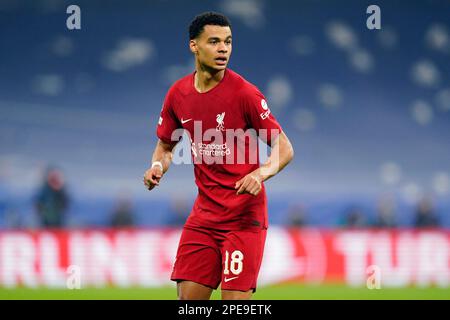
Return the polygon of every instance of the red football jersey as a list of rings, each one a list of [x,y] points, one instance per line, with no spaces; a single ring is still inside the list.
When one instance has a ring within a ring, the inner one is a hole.
[[[264,96],[256,87],[231,70],[226,68],[223,78],[215,87],[204,93],[199,93],[194,87],[195,72],[177,81],[169,90],[166,96],[157,128],[157,136],[164,142],[168,143],[179,140],[180,134],[173,134],[178,128],[186,130],[191,140],[191,151],[194,164],[195,180],[198,187],[198,195],[185,226],[198,226],[226,230],[259,229],[268,227],[267,202],[264,186],[257,196],[246,194],[236,195],[235,183],[249,173],[259,168],[258,136],[269,144],[281,131],[281,127],[271,113]]]

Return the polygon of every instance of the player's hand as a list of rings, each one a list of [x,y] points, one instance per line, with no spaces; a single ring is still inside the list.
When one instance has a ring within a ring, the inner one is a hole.
[[[262,177],[259,171],[259,169],[256,170],[248,174],[243,178],[241,180],[237,181],[235,185],[235,189],[237,189],[237,195],[247,193],[256,196],[261,191],[262,187]]]
[[[152,190],[154,187],[159,185],[160,180],[163,176],[163,172],[160,166],[154,166],[154,167],[147,170],[144,175],[143,181],[148,190]]]

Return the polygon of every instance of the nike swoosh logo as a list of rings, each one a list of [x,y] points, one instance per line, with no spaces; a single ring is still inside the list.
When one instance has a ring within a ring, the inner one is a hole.
[[[182,117],[181,119],[181,123],[184,124],[192,120],[192,118],[190,118],[185,120],[184,121]]]
[[[237,275],[236,277],[226,278],[225,276],[224,281],[224,282],[228,282],[237,278],[239,277]]]

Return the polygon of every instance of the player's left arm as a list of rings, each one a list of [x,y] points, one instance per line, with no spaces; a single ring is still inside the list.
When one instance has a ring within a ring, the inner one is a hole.
[[[279,135],[271,142],[271,153],[266,162],[259,168],[248,174],[243,178],[236,182],[235,189],[237,189],[237,194],[249,193],[256,196],[262,190],[262,182],[267,180],[275,175],[283,169],[294,157],[294,151],[291,143],[285,133],[282,130]]]

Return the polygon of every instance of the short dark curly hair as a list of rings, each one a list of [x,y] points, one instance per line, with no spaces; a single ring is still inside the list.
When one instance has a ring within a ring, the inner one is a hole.
[[[231,28],[231,23],[225,15],[215,12],[205,12],[196,16],[192,21],[189,27],[189,39],[192,40],[198,37],[203,31],[205,25],[210,25],[227,26]]]

